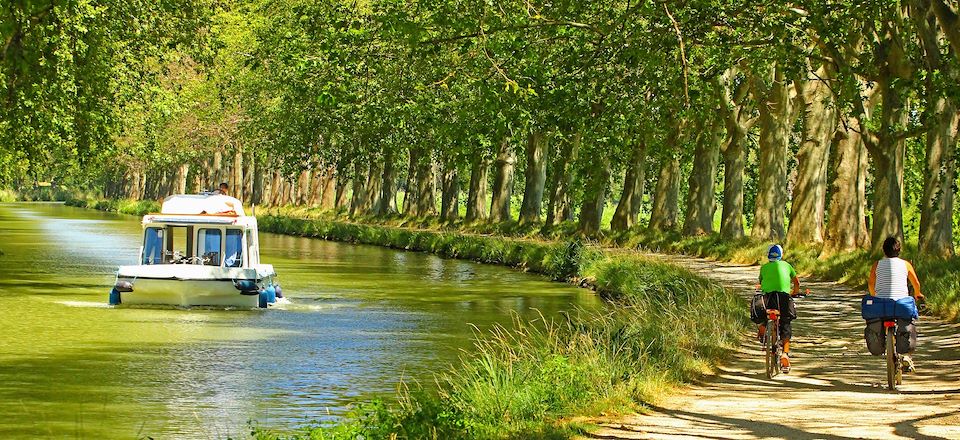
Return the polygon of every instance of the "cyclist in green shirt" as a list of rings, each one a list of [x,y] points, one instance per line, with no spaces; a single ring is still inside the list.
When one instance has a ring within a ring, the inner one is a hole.
[[[780,313],[780,337],[783,343],[783,353],[780,360],[781,370],[785,373],[789,373],[790,369],[789,351],[792,334],[791,322],[797,317],[795,305],[792,297],[800,293],[800,283],[795,270],[790,264],[782,260],[783,256],[783,248],[779,245],[774,245],[769,248],[768,255],[769,262],[763,265],[760,270],[759,280],[761,289],[764,294],[766,309],[778,309]],[[765,316],[758,327],[758,338],[762,341],[766,334]]]

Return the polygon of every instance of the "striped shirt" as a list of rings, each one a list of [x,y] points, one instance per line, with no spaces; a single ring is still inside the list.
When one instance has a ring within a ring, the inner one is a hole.
[[[876,270],[875,292],[877,297],[897,300],[909,296],[908,285],[908,273],[910,272],[909,263],[902,259],[895,257],[893,258],[883,258],[877,263]]]

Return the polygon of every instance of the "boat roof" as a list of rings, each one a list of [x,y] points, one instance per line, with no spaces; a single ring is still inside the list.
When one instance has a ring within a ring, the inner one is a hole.
[[[164,199],[161,208],[161,212],[149,214],[143,217],[143,224],[158,223],[188,225],[198,224],[219,225],[237,225],[256,228],[256,218],[246,216],[241,202],[235,198],[219,194],[200,194],[192,195],[182,194],[170,196]]]
[[[242,204],[238,199],[229,196],[218,194],[198,194],[192,195],[183,194],[166,197],[163,201],[160,214],[191,215],[208,215],[238,217],[244,217],[245,215]]]

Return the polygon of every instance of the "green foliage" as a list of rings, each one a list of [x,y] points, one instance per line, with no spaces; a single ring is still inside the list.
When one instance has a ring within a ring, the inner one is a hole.
[[[20,199],[20,197],[18,193],[14,191],[6,189],[0,189],[0,202],[6,203],[9,202],[14,202]]]
[[[65,203],[67,206],[82,207],[87,207],[103,211],[140,216],[150,213],[155,213],[160,211],[160,204],[156,202],[152,201],[120,200],[96,200],[78,197],[68,199]]]
[[[7,157],[18,157],[34,180],[62,180],[91,171],[82,166],[98,157],[114,151],[113,136],[123,136],[123,127],[117,125],[125,104],[137,101],[152,84],[151,65],[171,48],[189,49],[204,33],[198,32],[204,25],[213,5],[205,0],[176,0],[161,2],[108,0],[95,2],[11,2],[0,10],[0,41],[4,42],[0,57],[0,163]],[[0,183],[23,183],[25,176],[1,176],[9,179]]]

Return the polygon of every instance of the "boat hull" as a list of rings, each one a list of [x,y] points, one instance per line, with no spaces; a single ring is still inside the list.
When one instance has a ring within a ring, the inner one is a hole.
[[[244,295],[235,287],[232,281],[226,280],[181,280],[159,279],[142,279],[137,279],[133,292],[120,292],[120,304],[125,305],[163,305],[184,307],[199,306],[250,308],[258,308],[259,294]]]
[[[256,308],[261,306],[259,291],[274,284],[275,273],[271,265],[261,265],[251,268],[224,268],[220,267],[183,265],[154,265],[122,266],[118,269],[117,284],[111,295],[119,295],[117,303],[124,305],[155,305],[185,307],[200,306],[242,308]]]

